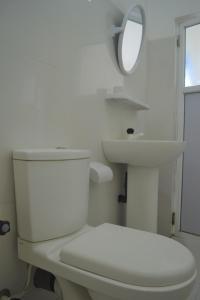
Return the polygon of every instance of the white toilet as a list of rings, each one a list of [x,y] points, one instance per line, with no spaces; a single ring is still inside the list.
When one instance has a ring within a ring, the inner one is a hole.
[[[18,255],[21,260],[54,274],[61,289],[64,300],[110,300],[114,299],[129,300],[186,300],[190,293],[196,276],[195,262],[191,253],[182,245],[171,239],[155,234],[110,224],[104,224],[94,228],[87,225],[87,221],[89,186],[89,164],[90,152],[86,150],[42,149],[18,150],[13,153],[18,231]]]

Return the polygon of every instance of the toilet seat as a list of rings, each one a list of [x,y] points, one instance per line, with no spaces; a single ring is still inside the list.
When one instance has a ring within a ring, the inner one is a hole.
[[[60,258],[61,262],[73,267],[118,281],[127,284],[146,287],[165,287],[180,284],[190,279],[195,273],[195,262],[189,250],[182,245],[175,241],[159,235],[110,224],[103,224],[78,237],[65,245],[60,252]]]

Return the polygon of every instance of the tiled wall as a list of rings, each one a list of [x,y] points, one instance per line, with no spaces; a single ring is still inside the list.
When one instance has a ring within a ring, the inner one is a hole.
[[[141,118],[127,108],[111,106],[105,102],[105,94],[113,90],[114,86],[121,86],[132,95],[144,101],[146,97],[146,51],[143,52],[140,64],[133,76],[125,77],[119,71],[116,60],[114,42],[111,33],[111,24],[120,24],[122,17],[120,1],[95,0],[91,1],[83,0],[7,0],[0,2],[0,218],[11,221],[11,233],[6,236],[0,238],[0,290],[7,287],[13,292],[18,290],[23,286],[25,278],[25,265],[18,261],[16,249],[16,231],[14,197],[13,176],[11,155],[12,149],[24,147],[48,147],[63,146],[87,148],[92,149],[92,158],[104,162],[105,160],[101,146],[101,139],[109,137],[122,137],[124,128],[131,127],[143,128],[143,113],[140,114]],[[114,182],[98,186],[92,185],[89,209],[89,222],[94,225],[106,222],[120,223],[120,211],[117,201],[117,197],[122,185],[118,167],[112,166],[114,173]]]
[[[186,1],[188,0],[172,0],[168,1],[162,0],[149,0],[147,3],[147,33],[148,37],[147,62],[147,100],[151,108],[145,119],[145,130],[147,137],[156,139],[175,139],[177,136],[177,106],[176,65],[176,29],[175,18],[198,12],[200,11],[200,2],[197,0]],[[175,188],[174,183],[175,169],[175,165],[163,166],[160,173],[159,198],[159,231],[163,234],[170,235],[171,211],[171,202],[174,196]]]

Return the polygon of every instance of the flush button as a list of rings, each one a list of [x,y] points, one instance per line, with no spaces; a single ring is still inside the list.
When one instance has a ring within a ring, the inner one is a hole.
[[[0,224],[0,235],[4,235],[8,233],[9,231],[10,233],[10,223],[7,221],[2,221],[1,219]]]

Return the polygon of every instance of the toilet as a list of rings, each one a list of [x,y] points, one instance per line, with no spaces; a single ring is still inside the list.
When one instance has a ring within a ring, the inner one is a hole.
[[[186,300],[190,294],[197,274],[194,259],[189,250],[174,240],[152,233],[106,223],[96,227],[92,227],[87,224],[89,189],[89,170],[90,154],[89,150],[69,149],[22,149],[13,152],[14,175],[18,233],[18,257],[25,262],[53,274],[62,293],[63,300],[117,300]]]

